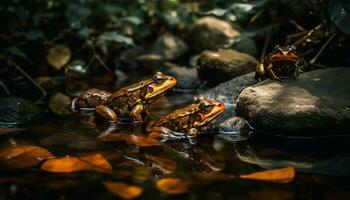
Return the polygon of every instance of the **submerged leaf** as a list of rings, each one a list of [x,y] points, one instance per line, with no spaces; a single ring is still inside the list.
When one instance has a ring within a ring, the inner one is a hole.
[[[49,49],[48,53],[46,58],[47,58],[48,63],[57,70],[59,70],[65,65],[68,63],[71,57],[71,52],[70,48],[64,45],[57,45]]]
[[[169,194],[180,194],[188,192],[188,188],[191,183],[189,180],[182,179],[176,178],[162,178],[164,179],[157,180],[156,185],[158,189],[162,192]]]
[[[4,148],[0,150],[0,168],[3,169],[17,169],[30,167],[35,165],[39,163],[43,160],[48,158],[52,158],[53,156],[49,151],[43,148],[37,146],[29,145],[22,145],[20,146]]]
[[[267,181],[277,183],[287,183],[291,182],[294,178],[295,176],[295,168],[293,167],[287,167],[285,168],[277,169],[262,171],[263,172],[258,172],[246,175],[240,175],[240,178],[245,179],[249,179],[263,181]]]
[[[78,157],[69,156],[48,160],[42,164],[41,169],[45,170],[46,171],[57,173],[69,173],[81,171],[85,170],[102,172],[109,173],[112,171],[112,167],[108,161],[100,154],[92,154],[94,155],[90,155]]]
[[[116,195],[124,199],[132,199],[141,195],[143,191],[144,190],[140,187],[134,185],[130,185],[120,182],[105,181],[104,183],[103,181],[104,186],[111,192]]]

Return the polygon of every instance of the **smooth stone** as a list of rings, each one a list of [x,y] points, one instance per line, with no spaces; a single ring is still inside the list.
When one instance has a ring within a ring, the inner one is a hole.
[[[37,120],[41,117],[42,117],[44,112],[38,107],[34,105],[29,101],[22,99],[14,97],[3,97],[1,98],[0,99],[0,127],[5,127],[18,125],[33,122]]]
[[[267,80],[244,89],[237,99],[236,111],[237,115],[247,119],[250,124],[258,130],[279,135],[288,135],[306,137],[304,136],[327,135],[335,135],[342,134],[349,135],[350,125],[350,68],[327,68],[329,69],[318,70],[307,72],[300,75],[298,80],[286,80],[282,82]]]
[[[173,60],[180,57],[185,54],[188,50],[188,47],[184,41],[180,38],[170,33],[166,33],[160,36],[159,36],[151,48],[150,53],[157,54],[161,55],[165,60]]]
[[[194,68],[189,68],[184,66],[180,66],[172,63],[166,63],[166,74],[169,75],[173,76],[177,79],[177,83],[175,87],[175,89],[180,91],[185,90],[190,90],[192,91],[198,87],[200,83],[200,81],[198,77],[197,70]]]
[[[164,65],[164,61],[165,62],[162,56],[158,54],[142,54],[144,55],[140,55],[137,59],[139,66],[142,66],[140,67],[149,71],[155,72],[160,70],[163,69]]]
[[[226,104],[234,105],[238,96],[242,91],[244,89],[249,86],[256,84],[257,82],[254,78],[254,72],[243,75],[242,75],[233,79],[220,84],[200,94],[200,95],[209,99],[214,99],[219,100],[225,103]]]
[[[207,86],[212,87],[241,75],[249,73],[253,71],[258,63],[258,61],[253,57],[247,54],[238,52],[230,49],[214,51],[206,51],[202,52],[197,64],[198,75],[201,80],[207,83]]]
[[[233,39],[234,37],[239,35],[239,32],[233,28],[231,24],[223,20],[218,19],[214,17],[204,17],[195,21],[188,34],[187,39],[189,46],[197,52],[200,52],[204,50],[216,50],[227,47],[232,45]]]

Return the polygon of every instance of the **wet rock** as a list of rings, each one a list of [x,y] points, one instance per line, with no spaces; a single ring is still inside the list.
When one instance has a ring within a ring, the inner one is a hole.
[[[189,59],[189,63],[187,64],[191,65],[189,66],[194,68],[197,67],[197,63],[200,56],[200,54],[198,54],[191,56],[191,58]]]
[[[144,69],[154,72],[158,71],[164,67],[164,60],[162,56],[158,54],[146,54],[139,56],[137,59],[139,66],[140,66]]]
[[[222,101],[226,104],[235,104],[237,98],[243,89],[247,87],[257,83],[257,82],[254,78],[254,72],[248,74],[242,75],[226,82],[220,84],[215,87],[208,90],[202,93],[201,96],[203,96],[210,99],[214,99]]]
[[[254,71],[255,67],[259,62],[253,57],[247,54],[238,52],[234,50],[228,50],[210,51],[204,51],[198,60],[197,67],[199,78],[203,81],[207,82],[207,85],[211,87],[218,85],[220,83],[224,82],[241,75]]]
[[[2,97],[4,98],[0,98],[0,127],[4,127],[23,124],[33,122],[37,120],[41,117],[43,116],[43,112],[41,109],[34,105],[29,101],[23,99],[12,97]]]
[[[152,53],[161,55],[165,60],[173,60],[183,55],[187,52],[188,48],[188,47],[184,41],[178,37],[169,33],[165,33],[159,37],[153,45],[150,51]]]
[[[218,133],[217,137],[230,141],[234,142],[235,141],[240,141],[245,140],[249,138],[251,134],[251,129],[249,125],[246,120],[240,117],[231,117],[226,120],[218,125],[218,129],[219,135]]]
[[[346,68],[328,68],[330,69],[317,70],[301,74],[297,81],[292,80],[288,80],[281,82],[267,80],[253,86],[244,89],[237,99],[236,114],[248,120],[252,126],[259,130],[281,135],[308,136],[343,133],[348,135],[350,126],[350,78],[350,69]]]
[[[192,49],[193,49],[197,52],[200,52],[204,50],[216,50],[227,47],[227,46],[231,46],[233,41],[232,38],[239,35],[239,32],[232,27],[228,22],[212,17],[204,17],[197,20],[194,24],[189,33],[188,38],[188,43]]]
[[[188,68],[183,66],[179,66],[175,64],[169,63],[168,64],[167,62],[166,67],[167,65],[166,74],[173,76],[177,79],[177,82],[176,89],[181,90],[192,90],[196,88],[200,83],[197,73],[197,70],[194,68]]]

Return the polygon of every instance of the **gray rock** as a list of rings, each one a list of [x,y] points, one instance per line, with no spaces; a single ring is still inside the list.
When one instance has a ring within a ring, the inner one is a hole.
[[[196,21],[191,29],[187,38],[189,44],[191,48],[198,52],[205,50],[216,50],[227,47],[232,45],[233,41],[233,37],[238,36],[239,32],[232,27],[230,23],[213,17],[203,17]]]
[[[38,119],[43,116],[43,112],[41,109],[34,105],[29,101],[23,99],[12,97],[2,97],[4,98],[0,98],[0,127],[5,127],[23,124],[32,122]]]
[[[210,99],[214,99],[222,101],[226,104],[235,104],[237,98],[241,91],[247,87],[257,83],[257,82],[254,78],[254,72],[248,74],[242,75],[226,82],[220,84],[215,87],[208,90],[199,95]]]
[[[188,47],[184,41],[178,37],[169,33],[165,33],[159,37],[153,45],[150,51],[150,53],[162,55],[165,60],[173,60],[183,55],[188,51]]]
[[[183,66],[179,66],[175,64],[170,63],[166,63],[167,68],[166,70],[166,74],[173,76],[177,79],[177,84],[175,89],[182,90],[189,90],[193,91],[195,88],[199,86],[200,82],[197,74],[197,70],[194,68],[188,68]]]
[[[206,82],[209,87],[212,87],[226,81],[241,75],[246,74],[253,71],[258,63],[258,61],[253,57],[247,54],[238,52],[230,49],[214,51],[204,51],[198,60],[197,67],[199,77],[201,80]]]
[[[258,55],[258,51],[255,43],[252,39],[248,38],[245,38],[235,42],[232,47],[235,50],[244,53],[246,53],[252,56],[256,56]]]
[[[243,90],[239,96],[236,103],[237,104],[236,111],[237,115],[242,117],[248,120],[252,126],[259,130],[281,135],[304,136],[309,136],[344,133],[349,135],[350,121],[350,69],[346,68],[328,68],[330,69],[317,70],[301,74],[297,81],[292,80],[288,80],[281,82],[267,80]]]

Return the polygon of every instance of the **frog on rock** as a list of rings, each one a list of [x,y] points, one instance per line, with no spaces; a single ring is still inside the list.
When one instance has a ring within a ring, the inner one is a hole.
[[[282,47],[278,45],[274,48],[273,52],[267,55],[264,60],[263,63],[256,66],[255,77],[257,79],[260,81],[267,78],[274,80],[283,81],[281,80],[289,77],[293,77],[296,81],[298,75],[300,71],[300,65],[304,61],[298,56],[296,51],[296,47],[293,45]]]
[[[179,109],[172,112],[161,118],[153,123],[151,123],[147,129],[148,132],[161,132],[162,135],[165,136],[177,138],[184,138],[182,137],[192,138],[197,136],[199,130],[203,131],[204,130],[208,129],[208,125],[220,114],[225,111],[225,107],[223,103],[217,101],[199,98],[192,104],[184,108]]]
[[[107,121],[113,122],[117,121],[119,117],[127,117],[134,121],[142,122],[142,114],[148,114],[148,106],[161,95],[175,86],[177,82],[174,77],[165,75],[158,71],[153,77],[153,78],[139,82],[123,88],[112,94],[103,90],[93,89],[88,90],[72,101],[72,109],[85,108],[95,108],[97,117]]]

